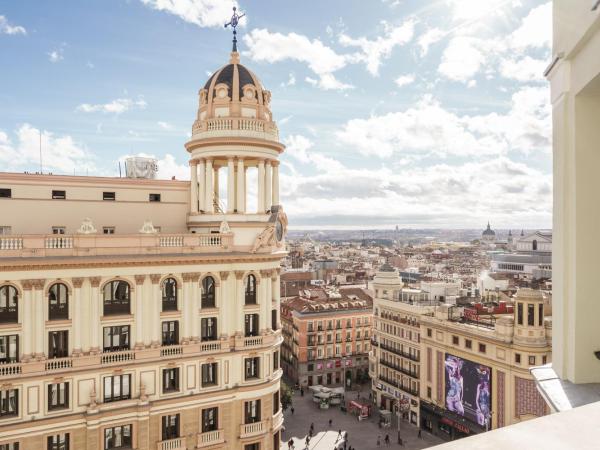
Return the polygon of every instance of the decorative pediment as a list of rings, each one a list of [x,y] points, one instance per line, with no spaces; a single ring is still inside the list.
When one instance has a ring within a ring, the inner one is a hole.
[[[91,218],[85,218],[82,222],[80,227],[77,231],[77,233],[82,234],[93,234],[97,233],[97,229],[94,226],[92,222]]]

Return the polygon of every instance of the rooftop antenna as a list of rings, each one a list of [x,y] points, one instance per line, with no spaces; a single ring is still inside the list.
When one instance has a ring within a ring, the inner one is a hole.
[[[40,174],[43,174],[42,154],[42,131],[40,127],[39,134],[39,152],[40,170]]]
[[[237,33],[236,29],[239,23],[239,20],[247,14],[244,13],[240,15],[237,14],[237,9],[234,5],[233,10],[233,14],[230,20],[230,22],[226,23],[225,23],[224,27],[226,28],[230,25],[233,29],[233,47],[232,51],[237,53]]]

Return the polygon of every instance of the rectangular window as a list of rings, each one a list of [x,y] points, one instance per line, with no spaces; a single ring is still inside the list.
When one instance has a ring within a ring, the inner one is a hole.
[[[5,335],[0,337],[0,363],[11,363],[18,362],[19,358],[19,335]]]
[[[0,450],[20,450],[20,446],[19,442],[11,442],[13,443],[8,443],[0,444]]]
[[[254,357],[252,358],[247,358],[244,360],[245,370],[245,380],[254,379],[259,378],[260,376],[259,368],[260,364],[260,357]]]
[[[68,331],[64,330],[65,331],[53,331],[48,333],[48,358],[62,358],[67,357],[69,353],[68,344]]]
[[[64,235],[66,232],[66,227],[62,226],[53,226],[52,229],[52,234],[57,235]]]
[[[207,318],[201,318],[201,341],[212,341],[217,340],[217,318],[213,317]]]
[[[68,408],[69,406],[69,382],[64,382],[62,383],[54,383],[48,385],[48,410],[54,410]]]
[[[66,191],[62,190],[52,190],[52,199],[66,199]]]
[[[279,391],[276,391],[273,395],[273,415],[274,415],[278,413],[280,409],[280,399],[279,395],[280,395]]]
[[[0,188],[0,198],[11,198],[12,196],[12,190],[9,188]]]
[[[452,336],[452,341],[453,345],[459,345],[459,337],[457,336]]]
[[[517,306],[517,321],[518,325],[523,325],[523,305],[522,303],[518,303]]]
[[[278,321],[277,310],[275,309],[273,309],[271,313],[271,329],[274,330],[278,330]]]
[[[179,431],[180,414],[174,414],[172,415],[162,416],[162,440],[164,441],[172,439],[180,438]]]
[[[479,345],[479,352],[482,353],[486,353],[486,345],[481,343]]]
[[[130,326],[111,326],[109,327],[103,327],[103,351],[106,352],[129,350],[130,346],[129,338],[130,334]]]
[[[533,366],[534,365],[536,364],[536,357],[534,356],[529,356],[529,365]]]
[[[259,314],[245,314],[245,337],[254,336],[258,336],[259,332]]]
[[[5,285],[0,287],[0,323],[18,323],[18,292],[13,286],[9,285]]]
[[[116,200],[116,193],[114,192],[103,192],[103,200],[108,201],[112,201]]]
[[[472,341],[469,339],[465,339],[465,346],[467,349],[471,349],[472,347]]]
[[[244,423],[246,424],[260,422],[261,420],[261,400],[253,400],[249,401],[246,401],[244,405]]]
[[[8,389],[6,390],[0,390],[0,417],[18,416],[19,397],[19,393],[17,389]]]
[[[202,433],[218,430],[218,407],[214,407],[210,408],[202,409]]]
[[[175,345],[179,345],[179,327],[178,321],[169,321],[165,322],[162,322],[162,345],[164,346]]]
[[[104,450],[109,450],[130,449],[132,446],[132,425],[130,424],[104,429]]]
[[[279,370],[280,366],[280,364],[279,351],[275,351],[273,354],[273,371],[275,371]]]
[[[202,364],[201,370],[202,378],[202,386],[213,386],[218,384],[218,367],[216,362],[214,363],[210,363]]]
[[[104,377],[104,403],[130,399],[131,397],[131,375],[117,375]]]
[[[544,355],[542,357],[542,363],[543,365],[547,364],[547,357],[548,356]]]
[[[161,194],[157,193],[153,193],[149,194],[149,201],[152,202],[160,202],[161,200]]]
[[[69,450],[69,443],[70,437],[68,432],[64,434],[60,434],[49,436],[47,438],[47,450]]]
[[[171,368],[167,369],[163,369],[163,393],[178,392],[179,390],[179,368]]]
[[[313,332],[314,330],[313,326],[313,322],[308,322],[307,329],[308,332]]]
[[[535,308],[536,307],[532,304],[528,304],[527,307],[528,313],[527,311],[528,317],[528,325],[530,326],[534,326],[535,322],[534,314]]]
[[[520,364],[521,362],[521,354],[517,353],[515,355],[515,362],[516,364]]]
[[[254,443],[250,444],[246,444],[244,447],[244,450],[260,450],[260,443]]]
[[[12,227],[10,226],[0,226],[0,235],[8,235],[12,234]],[[2,450],[1,448],[0,446],[0,450]]]
[[[107,235],[111,235],[115,234],[115,227],[103,227],[103,234]]]
[[[541,302],[538,306],[538,324],[539,326],[543,326],[544,315],[543,310],[543,305]]]

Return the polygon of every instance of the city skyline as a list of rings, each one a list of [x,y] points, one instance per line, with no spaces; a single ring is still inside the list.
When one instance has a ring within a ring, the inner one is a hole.
[[[39,129],[42,133],[44,172],[118,177],[118,161],[127,155],[144,154],[159,158],[160,178],[189,179],[189,170],[183,144],[188,138],[195,108],[194,95],[220,62],[225,62],[231,47],[231,33],[223,28],[234,4],[249,15],[242,20],[239,37],[242,62],[260,74],[265,86],[273,92],[274,115],[287,148],[281,166],[282,197],[292,228],[399,227],[444,228],[481,228],[489,219],[495,228],[551,228],[552,169],[548,86],[541,75],[550,59],[550,3],[537,1],[475,1],[418,2],[382,0],[367,6],[358,2],[329,2],[318,11],[288,2],[260,1],[251,4],[210,0],[160,2],[153,0],[133,0],[110,3],[88,2],[84,5],[65,2],[46,5],[0,3],[0,51],[9,62],[0,79],[6,88],[0,96],[0,164],[8,171],[39,171]],[[249,173],[249,192],[256,190],[255,173]]]

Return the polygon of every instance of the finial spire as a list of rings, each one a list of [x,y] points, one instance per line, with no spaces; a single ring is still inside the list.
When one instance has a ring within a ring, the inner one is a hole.
[[[225,29],[226,28],[230,25],[233,29],[233,45],[232,52],[237,53],[237,33],[236,29],[239,23],[239,20],[247,14],[244,13],[240,15],[237,14],[237,9],[234,5],[233,10],[233,14],[229,22],[224,25]]]

